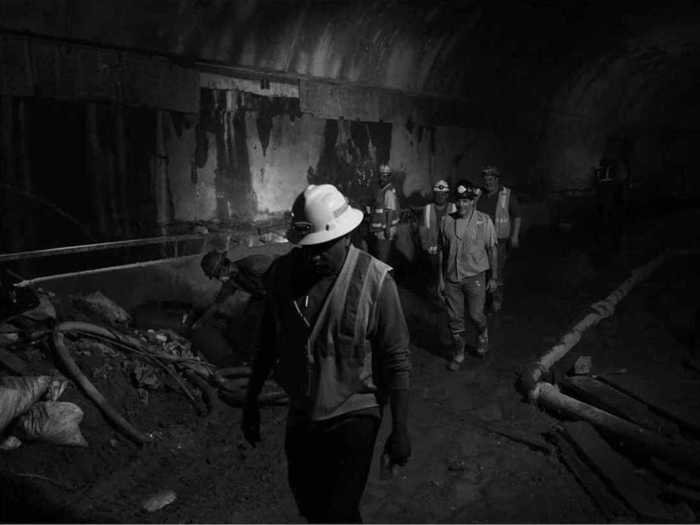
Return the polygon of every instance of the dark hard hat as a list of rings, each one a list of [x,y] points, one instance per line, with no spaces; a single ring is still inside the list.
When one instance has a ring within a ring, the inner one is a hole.
[[[461,179],[455,186],[453,194],[455,199],[468,199],[472,200],[479,196],[482,192],[481,188],[477,185],[466,179]]]
[[[211,279],[216,278],[226,259],[225,253],[217,250],[212,250],[205,254],[201,261],[201,267],[204,273]]]
[[[482,176],[487,176],[500,177],[500,171],[497,167],[493,166],[485,166],[481,171]]]

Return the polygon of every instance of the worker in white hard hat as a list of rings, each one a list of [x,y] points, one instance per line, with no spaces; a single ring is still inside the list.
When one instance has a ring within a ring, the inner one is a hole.
[[[260,419],[257,398],[270,371],[289,396],[290,405],[285,442],[289,482],[300,512],[310,522],[361,522],[359,506],[370,468],[375,443],[385,404],[390,403],[392,415],[392,431],[384,447],[384,459],[393,465],[405,465],[410,455],[410,443],[407,431],[407,407],[410,368],[408,331],[397,289],[388,265],[352,245],[349,234],[363,221],[363,212],[350,206],[344,195],[332,184],[309,185],[294,201],[288,239],[298,246],[274,262],[267,276],[267,307],[263,323],[264,329],[249,384],[242,422],[243,435],[252,445],[260,439]]]
[[[397,234],[399,221],[399,204],[397,192],[392,182],[392,168],[387,164],[381,164],[378,169],[378,183],[379,187],[375,195],[373,206],[370,213],[370,221],[369,228],[371,239],[370,245],[375,256],[384,262],[388,262],[391,256],[391,248]]]
[[[433,197],[431,202],[425,205],[418,228],[418,233],[422,254],[429,277],[429,287],[431,294],[437,297],[437,289],[439,273],[439,263],[438,244],[439,228],[443,216],[456,211],[455,204],[448,202],[450,189],[446,180],[442,179],[436,182],[432,188]]]

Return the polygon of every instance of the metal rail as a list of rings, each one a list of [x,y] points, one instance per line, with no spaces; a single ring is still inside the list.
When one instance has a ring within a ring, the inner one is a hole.
[[[15,252],[0,254],[0,262],[12,261],[71,254],[105,250],[116,248],[140,246],[155,244],[163,244],[169,242],[175,242],[187,240],[192,240],[203,239],[220,234],[209,234],[186,234],[175,236],[164,236],[97,243],[92,244],[76,245],[44,249]]]

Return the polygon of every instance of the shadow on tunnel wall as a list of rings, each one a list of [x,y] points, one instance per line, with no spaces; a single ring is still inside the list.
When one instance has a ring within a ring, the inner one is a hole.
[[[320,184],[327,183],[334,184],[356,206],[362,209],[372,204],[376,183],[375,173],[378,165],[389,160],[392,127],[390,123],[374,122],[350,121],[341,118],[337,120],[327,119],[325,128],[322,151],[316,168],[309,168],[308,179],[309,184]]]

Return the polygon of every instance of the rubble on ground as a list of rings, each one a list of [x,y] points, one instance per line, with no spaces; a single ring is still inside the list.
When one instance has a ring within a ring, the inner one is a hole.
[[[218,384],[213,380],[217,367],[195,350],[186,336],[171,329],[131,328],[131,314],[100,292],[62,297],[38,290],[36,305],[31,309],[1,320],[0,342],[0,471],[12,477],[23,472],[46,479],[59,491],[63,487],[91,487],[102,477],[129,465],[142,442],[196,442],[196,434],[202,431],[202,420],[216,403]],[[60,342],[75,367],[66,366],[57,347],[56,333],[61,330]],[[120,418],[133,430],[132,435],[119,425]],[[86,383],[96,392],[100,402],[84,387]],[[145,437],[141,443],[133,439],[133,434]],[[231,392],[227,390],[222,400],[230,400]],[[266,386],[267,391],[278,389]],[[118,418],[110,417],[111,410]]]

